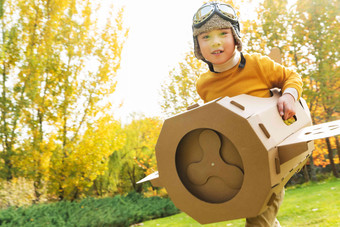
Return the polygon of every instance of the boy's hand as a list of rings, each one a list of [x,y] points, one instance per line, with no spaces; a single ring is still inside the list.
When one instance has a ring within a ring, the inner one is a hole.
[[[284,94],[279,98],[277,105],[280,116],[283,117],[284,120],[286,120],[294,116],[296,112],[295,107],[295,100],[293,96],[288,93]]]

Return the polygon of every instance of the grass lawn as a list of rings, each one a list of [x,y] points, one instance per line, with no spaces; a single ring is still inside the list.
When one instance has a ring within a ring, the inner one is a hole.
[[[335,227],[340,226],[340,179],[335,179],[333,178],[323,182],[303,184],[296,187],[287,188],[284,201],[281,207],[278,215],[278,219],[283,227],[311,226],[318,227],[330,226]],[[177,226],[201,226],[200,224],[184,213],[180,213],[180,214],[160,219],[150,221],[143,223],[143,226]],[[205,225],[206,227],[229,226],[244,226],[245,220],[241,218],[240,220],[236,220]]]

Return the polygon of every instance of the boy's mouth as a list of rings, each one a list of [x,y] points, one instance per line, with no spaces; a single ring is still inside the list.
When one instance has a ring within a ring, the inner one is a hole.
[[[213,54],[220,54],[224,52],[221,50],[216,50],[211,53]]]

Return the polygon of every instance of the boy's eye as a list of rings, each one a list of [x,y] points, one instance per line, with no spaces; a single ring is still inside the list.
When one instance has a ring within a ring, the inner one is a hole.
[[[202,39],[208,39],[209,37],[209,35],[206,35],[202,36]]]

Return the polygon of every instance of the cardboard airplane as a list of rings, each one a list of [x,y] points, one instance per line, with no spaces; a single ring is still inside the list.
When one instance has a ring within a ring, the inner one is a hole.
[[[202,224],[224,221],[257,216],[273,203],[275,196],[279,194],[290,178],[303,167],[314,149],[313,140],[333,136],[340,134],[340,120],[313,126],[311,120],[309,110],[303,98],[296,102],[296,112],[293,124],[287,125],[278,114],[277,101],[281,94],[276,90],[272,90],[273,96],[269,98],[260,98],[247,95],[220,98],[200,106],[197,104],[188,108],[186,112],[174,116],[165,120],[155,148],[157,161],[158,171],[137,182],[151,181],[154,186],[165,187],[175,206]]]
[[[303,167],[314,149],[313,140],[333,136],[340,134],[340,120],[323,124],[312,126],[308,107],[302,98],[296,105],[295,122],[288,126],[277,113],[277,100],[280,96],[276,91],[271,98],[259,98],[247,95],[240,95],[232,98],[226,97],[218,99],[200,106],[197,105],[185,112],[165,120],[156,147],[156,154],[158,171],[140,181],[140,183],[150,180],[153,186],[164,186],[176,207],[177,207],[202,224],[217,222],[256,216],[264,211],[268,207],[290,178]]]

